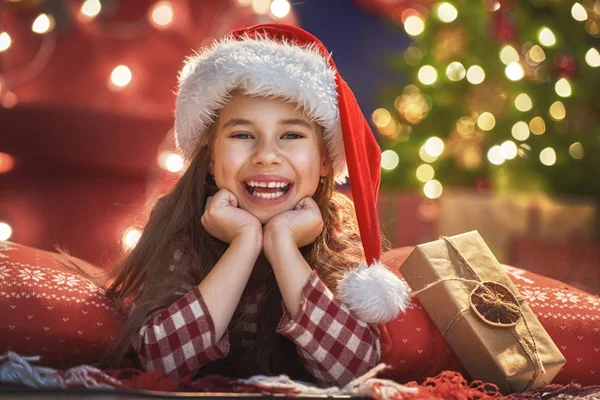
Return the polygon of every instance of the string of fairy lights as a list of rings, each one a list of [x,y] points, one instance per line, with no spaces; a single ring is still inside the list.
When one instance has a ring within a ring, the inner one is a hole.
[[[424,56],[424,50],[412,43],[404,52],[404,60],[407,65],[417,68],[416,77],[417,82],[407,85],[395,99],[393,114],[387,108],[379,108],[372,113],[371,120],[383,137],[398,138],[426,119],[433,106],[431,97],[423,94],[419,86],[429,87],[439,81],[443,73],[450,82],[466,81],[471,85],[479,85],[486,81],[486,72],[481,65],[467,65],[459,61],[452,61],[442,66],[426,65],[419,66]],[[499,58],[504,65],[504,74],[509,81],[516,82],[531,74],[537,82],[547,81],[551,77],[541,75],[546,73],[544,68],[537,68],[547,59],[546,50],[557,46],[558,40],[553,30],[546,26],[540,26],[537,32],[537,44],[529,41],[519,49],[509,43],[501,47]],[[526,155],[532,148],[526,143],[530,135],[544,135],[548,121],[540,114],[527,119],[515,121],[510,132],[512,138],[501,143],[491,144],[487,150],[487,161],[494,165],[500,165],[517,157]],[[416,177],[421,182],[424,195],[432,199],[440,197],[443,191],[443,184],[435,178],[436,172],[432,164],[443,154],[448,143],[439,137],[433,136],[425,140],[419,150],[419,158],[423,163],[416,168]],[[459,14],[457,8],[449,2],[436,3],[430,10],[422,10],[418,7],[404,9],[400,16],[394,18],[411,37],[418,37],[427,31],[427,17],[432,16],[442,23],[448,24],[456,20]],[[488,110],[461,117],[454,122],[457,136],[465,137],[485,134],[496,127],[496,116]],[[586,0],[586,7],[577,1],[571,8],[571,15],[574,20],[583,23],[585,31],[594,37],[599,37],[600,1],[593,2]],[[559,76],[553,84],[557,99],[547,110],[551,120],[560,121],[566,118],[567,112],[564,100],[573,94],[572,83],[568,77]],[[476,147],[465,147],[462,153],[462,163],[468,171],[478,168],[482,161],[481,149]],[[515,108],[523,114],[533,109],[533,101],[526,92],[514,93],[512,102]],[[382,152],[381,166],[383,170],[393,171],[400,164],[400,157],[392,148]],[[539,162],[548,167],[556,164],[557,156],[554,148],[546,147],[539,152]],[[590,47],[585,54],[584,60],[589,68],[600,68],[600,54],[596,48]],[[577,160],[584,158],[584,148],[580,142],[576,141],[570,145],[568,152],[572,158]],[[502,6],[500,2],[494,1],[490,11],[498,11]],[[455,42],[447,46],[457,46]]]
[[[41,37],[42,41],[38,52],[27,65],[19,66],[17,70],[3,72],[0,76],[0,107],[11,108],[18,104],[18,97],[9,89],[27,80],[31,80],[46,66],[52,55],[56,44],[57,20],[51,13],[39,13],[31,22],[31,32]],[[125,39],[145,31],[149,26],[157,30],[168,29],[177,19],[175,3],[178,1],[160,0],[151,5],[142,20],[121,24],[110,29],[101,29],[101,34]],[[288,0],[236,0],[237,6],[251,8],[252,12],[259,16],[265,15],[275,20],[287,17],[292,9]],[[186,167],[183,158],[173,150],[173,145],[166,142],[158,152],[157,163],[160,169],[173,174],[179,173]],[[125,64],[117,64],[107,76],[107,89],[114,91],[125,91],[135,77],[130,67]],[[103,0],[84,0],[73,19],[79,23],[90,27],[88,31],[95,32],[90,23],[100,15],[103,9]],[[123,248],[127,249],[135,246],[142,232],[136,227],[128,227],[120,238]],[[9,32],[0,30],[0,54],[10,55],[11,48],[18,39]],[[0,174],[7,173],[15,168],[15,158],[9,154],[0,152]],[[0,240],[9,240],[13,235],[13,227],[7,221],[0,221]],[[10,0],[11,3],[19,3],[20,0]],[[166,137],[173,136],[171,131]]]

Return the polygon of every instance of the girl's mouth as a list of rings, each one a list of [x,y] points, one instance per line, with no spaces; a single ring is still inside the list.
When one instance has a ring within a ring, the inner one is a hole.
[[[292,183],[284,182],[261,182],[247,181],[242,183],[245,189],[245,193],[249,195],[249,197],[256,201],[263,202],[271,202],[283,199],[290,190],[293,185]]]

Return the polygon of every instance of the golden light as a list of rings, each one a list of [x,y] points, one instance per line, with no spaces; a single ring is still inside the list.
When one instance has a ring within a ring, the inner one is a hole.
[[[545,59],[545,53],[542,48],[538,45],[534,45],[529,51],[528,54],[531,60],[536,63],[540,63],[544,61]]]
[[[571,157],[577,160],[582,159],[584,155],[584,150],[582,144],[579,142],[574,142],[569,148],[569,153]]]
[[[388,110],[383,108],[379,108],[374,111],[371,116],[373,124],[378,128],[387,126],[392,120],[392,116]]]
[[[170,1],[159,1],[153,5],[149,11],[150,18],[151,22],[155,27],[160,28],[164,28],[168,26],[172,23],[174,14],[173,7]]]
[[[513,141],[507,140],[509,141],[506,141],[500,146],[503,153],[504,158],[508,160],[513,159],[517,156],[518,150],[517,146]]]
[[[10,155],[6,153],[0,152],[0,174],[5,173],[12,170],[14,167],[14,158]]]
[[[600,67],[600,54],[597,49],[593,48],[591,48],[586,52],[585,59],[586,63],[593,68]]]
[[[495,127],[496,121],[494,115],[489,112],[484,112],[478,117],[477,122],[479,128],[485,131],[489,131],[493,129]]]
[[[557,159],[555,150],[551,147],[547,147],[541,151],[539,156],[541,163],[547,166],[551,166],[555,164]]]
[[[388,170],[392,170],[396,168],[398,166],[399,162],[399,158],[398,154],[394,151],[390,149],[386,150],[381,153],[381,167],[384,169]]]
[[[10,92],[5,93],[1,104],[4,108],[11,108],[18,104],[18,98],[14,92]]]
[[[423,147],[425,152],[431,157],[437,158],[443,153],[444,149],[444,144],[443,140],[435,136],[428,139],[425,143]]]
[[[522,158],[524,158],[528,157],[530,150],[531,152],[531,147],[525,143],[521,143],[518,147],[518,156]]]
[[[102,7],[100,1],[98,0],[86,0],[82,5],[81,9],[80,10],[81,14],[87,18],[85,19],[92,19],[96,17],[101,11]]]
[[[508,45],[506,45],[501,49],[500,54],[500,58],[502,62],[506,65],[508,65],[515,62],[518,62],[520,58],[518,52],[512,46]]]
[[[123,65],[119,65],[112,71],[110,79],[112,84],[118,88],[122,88],[126,86],[131,82],[132,78],[132,72],[127,66]]]
[[[512,128],[511,131],[513,138],[520,141],[524,141],[528,139],[530,135],[530,132],[529,127],[527,123],[523,121],[518,121],[520,122],[515,123]]]
[[[434,178],[435,174],[435,170],[434,169],[431,165],[427,164],[422,164],[417,168],[416,172],[416,176],[418,180],[425,183],[425,182],[429,181]]]
[[[497,145],[496,145],[489,149],[489,150],[487,154],[487,157],[490,162],[495,165],[501,165],[505,160],[504,153],[501,147]]]
[[[482,157],[481,150],[478,145],[468,145],[462,152],[460,161],[464,167],[468,170],[474,170],[480,167],[482,161]]]
[[[159,154],[158,159],[158,164],[161,168],[173,173],[180,172],[184,167],[184,160],[179,154],[168,151],[164,151]]]
[[[40,14],[34,21],[32,25],[32,31],[39,34],[43,34],[48,32],[53,28],[55,23],[53,17],[49,15],[45,14]]]
[[[430,85],[434,83],[437,79],[437,73],[434,67],[433,67],[429,65],[424,65],[426,66],[421,67],[418,72],[418,78],[420,82],[426,85]]]
[[[571,96],[572,92],[571,86],[569,82],[566,78],[561,78],[556,82],[555,87],[555,92],[561,97],[567,97]]]
[[[437,160],[438,157],[435,157],[428,154],[425,149],[425,148],[424,144],[420,149],[419,152],[419,156],[421,159],[423,161],[427,163],[431,163]]]
[[[448,23],[453,21],[457,18],[458,12],[456,8],[451,4],[446,2],[439,4],[437,11],[438,18],[442,21]]]
[[[451,81],[459,81],[463,79],[466,75],[466,71],[463,65],[459,62],[456,62],[456,61],[449,64],[446,70],[446,73],[448,77]]]
[[[506,75],[510,80],[515,81],[522,79],[524,76],[524,70],[522,66],[517,62],[512,62],[506,67],[505,72]]]
[[[581,22],[587,20],[588,16],[586,9],[579,3],[574,3],[574,4],[571,9],[571,14],[574,19]]]
[[[248,6],[252,4],[252,0],[237,0],[238,4],[239,4],[243,6]]]
[[[457,121],[456,125],[457,131],[460,135],[465,136],[469,136],[474,132],[475,126],[475,121],[472,119],[468,117],[462,117]]]
[[[597,23],[593,20],[590,19],[585,22],[584,27],[587,33],[593,36],[597,36],[600,32],[600,29],[598,23]]]
[[[545,122],[542,117],[537,116],[532,119],[529,124],[529,128],[531,132],[532,133],[536,135],[541,135],[545,133],[546,129],[546,128]]]
[[[12,229],[10,225],[4,222],[0,222],[0,241],[4,241],[9,239],[12,235]]]
[[[414,46],[409,46],[404,52],[404,58],[405,62],[409,65],[416,65],[421,61],[423,57],[423,53],[419,48]]]
[[[404,22],[404,28],[407,33],[412,36],[417,36],[423,32],[425,28],[424,21],[416,15],[408,16]]]
[[[467,74],[466,76],[468,81],[472,84],[479,84],[483,82],[485,78],[485,73],[482,67],[481,67],[477,65],[473,65],[467,70]]]
[[[541,44],[546,47],[551,47],[555,45],[556,43],[556,38],[554,34],[549,28],[545,27],[544,27],[539,31],[538,35],[538,39]]]
[[[440,197],[443,192],[443,187],[441,183],[437,180],[433,179],[424,184],[423,191],[425,195],[425,196],[431,199],[435,199]]]
[[[142,235],[142,232],[138,229],[134,228],[130,228],[128,229],[127,229],[123,236],[122,241],[122,245],[125,250],[132,249],[136,246],[138,242]]]
[[[291,6],[288,0],[274,0],[271,4],[270,9],[272,14],[277,18],[282,18],[286,17],[289,13],[291,9]]]
[[[253,11],[257,14],[263,15],[268,13],[270,9],[271,1],[269,0],[252,0],[252,7]]]
[[[521,93],[516,97],[514,102],[515,106],[518,110],[522,112],[526,112],[532,109],[533,106],[531,98],[526,94],[525,93]]]
[[[565,107],[562,102],[558,101],[556,101],[550,106],[549,111],[550,116],[555,120],[561,120],[565,118],[566,116],[566,111]]]
[[[2,52],[6,50],[11,46],[12,40],[10,36],[7,32],[3,32],[1,33],[0,34],[0,52]]]
[[[417,92],[409,94],[402,94],[395,99],[394,104],[399,114],[410,124],[418,124],[427,116],[430,106],[426,98],[419,93],[417,88]],[[406,87],[402,93],[409,93]]]

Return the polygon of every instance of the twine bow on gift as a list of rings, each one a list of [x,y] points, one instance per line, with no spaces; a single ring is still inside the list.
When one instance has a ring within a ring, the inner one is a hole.
[[[535,367],[533,376],[524,390],[528,390],[535,382],[539,374],[546,372],[540,357],[534,336],[520,307],[524,300],[521,296],[516,296],[505,286],[497,282],[487,281],[482,280],[450,238],[446,237],[441,237],[454,251],[463,264],[473,275],[477,279],[451,278],[446,278],[438,280],[412,293],[416,295],[421,293],[442,282],[455,281],[471,284],[476,287],[470,292],[469,299],[471,307],[458,312],[450,322],[442,331],[444,338],[466,314],[473,312],[486,323],[493,326],[510,329]],[[515,331],[515,327],[519,321],[523,322],[531,340],[531,344]]]

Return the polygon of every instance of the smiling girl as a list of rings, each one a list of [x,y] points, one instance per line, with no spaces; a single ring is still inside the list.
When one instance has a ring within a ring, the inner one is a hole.
[[[110,349],[109,360],[114,366],[132,352],[146,370],[162,369],[168,376],[179,378],[216,373],[232,377],[280,374],[325,385],[343,385],[375,366],[380,356],[378,324],[395,318],[405,305],[404,285],[377,261],[382,250],[376,210],[380,156],[378,147],[350,89],[341,78],[324,46],[313,36],[299,28],[283,25],[261,25],[231,33],[228,37],[188,59],[180,75],[175,130],[177,145],[190,164],[171,192],[157,202],[135,249],[114,269],[114,280],[106,293],[130,316]],[[354,203],[334,191],[334,185],[350,176]]]

